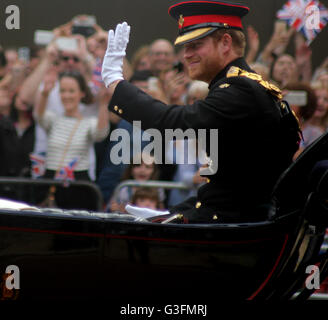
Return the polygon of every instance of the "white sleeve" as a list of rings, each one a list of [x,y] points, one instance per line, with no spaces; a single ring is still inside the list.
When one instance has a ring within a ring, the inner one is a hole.
[[[101,141],[106,138],[109,132],[109,123],[105,128],[101,129],[98,129],[98,119],[93,117],[91,118],[90,119],[90,127],[89,134],[91,141],[96,142]]]
[[[51,129],[55,121],[58,117],[56,114],[50,111],[46,110],[42,116],[40,117],[37,115],[35,115],[36,120],[43,129],[48,133]]]

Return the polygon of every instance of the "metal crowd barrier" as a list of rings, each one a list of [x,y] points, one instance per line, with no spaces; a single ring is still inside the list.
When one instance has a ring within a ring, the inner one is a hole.
[[[70,182],[65,181],[48,179],[39,179],[8,177],[0,177],[0,188],[2,185],[9,186],[13,186],[16,192],[17,198],[11,200],[18,200],[25,201],[19,197],[25,192],[26,193],[28,187],[52,186],[70,188],[76,187],[80,187],[87,188],[90,192],[90,196],[95,198],[95,211],[103,211],[103,199],[102,194],[99,188],[95,183],[86,181],[68,181]],[[30,204],[36,204],[31,201]],[[21,186],[23,188],[18,188]],[[1,192],[0,195],[1,198]]]
[[[51,185],[65,187],[69,188],[76,186],[84,187],[89,189],[91,193],[90,196],[93,195],[96,200],[96,206],[98,212],[103,212],[103,197],[101,192],[99,188],[95,183],[86,181],[71,181],[67,182],[59,180],[45,179],[36,179],[16,177],[0,177],[0,188],[2,185],[14,187],[17,195],[17,197],[10,199],[15,200],[26,201],[30,203],[35,205],[37,203],[23,199],[20,195],[25,191],[27,187],[33,187],[46,186],[50,187]],[[187,185],[181,182],[161,181],[155,180],[148,181],[144,181],[140,182],[135,180],[125,180],[117,185],[113,193],[114,197],[116,198],[120,190],[124,187],[145,187],[158,188],[169,189],[190,190],[190,186]],[[18,188],[22,187],[23,189]],[[1,192],[0,195],[1,198]]]
[[[173,189],[186,190],[190,190],[190,186],[186,185],[185,183],[179,182],[161,181],[155,180],[145,181],[139,182],[135,180],[124,180],[124,181],[118,184],[114,190],[113,195],[114,199],[117,198],[119,191],[124,187],[147,187],[154,188]]]

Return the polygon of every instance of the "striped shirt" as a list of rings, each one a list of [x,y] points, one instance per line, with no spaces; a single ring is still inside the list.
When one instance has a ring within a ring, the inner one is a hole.
[[[109,130],[109,126],[100,130],[97,127],[98,120],[94,117],[86,118],[82,118],[72,138],[68,148],[66,147],[71,134],[79,120],[77,118],[64,116],[59,116],[52,112],[46,110],[41,118],[36,118],[41,127],[46,131],[48,138],[48,149],[46,159],[46,168],[52,170],[57,170],[61,167],[67,166],[73,159],[78,158],[78,162],[74,171],[81,171],[89,169],[89,156],[90,146],[95,142],[103,140],[108,134]],[[67,150],[63,161],[62,158],[66,148]]]

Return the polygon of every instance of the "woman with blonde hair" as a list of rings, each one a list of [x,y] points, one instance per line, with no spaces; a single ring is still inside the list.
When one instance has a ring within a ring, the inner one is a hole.
[[[327,130],[328,126],[328,85],[323,82],[317,82],[311,83],[311,87],[314,91],[317,99],[317,105],[315,111],[313,115],[307,122],[307,123],[318,127],[322,132],[323,133]]]

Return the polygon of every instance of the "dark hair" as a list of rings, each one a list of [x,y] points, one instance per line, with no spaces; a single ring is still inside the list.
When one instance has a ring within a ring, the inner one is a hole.
[[[299,108],[299,116],[303,119],[301,120],[306,121],[311,118],[314,113],[317,106],[317,99],[314,90],[308,84],[301,82],[294,82],[286,85],[285,89],[288,90],[293,90],[298,91],[296,90],[302,91],[306,91],[307,93],[307,103],[306,105]]]
[[[121,180],[123,181],[126,180],[134,179],[132,175],[132,171],[134,167],[139,166],[145,162],[143,160],[142,162],[142,157],[146,156],[142,153],[140,156],[139,154],[134,157],[129,165],[125,170],[123,173]],[[152,174],[150,178],[150,180],[158,180],[159,176],[159,169],[155,162],[155,160],[154,158],[153,167],[154,169]],[[136,163],[138,162],[134,161],[140,157],[141,156],[141,163],[139,164]],[[147,157],[148,156],[152,158],[153,158],[153,156],[146,154]]]
[[[0,67],[5,67],[7,64],[7,60],[5,56],[4,50],[1,48],[0,49]]]
[[[139,70],[134,72],[129,81],[129,82],[140,81],[147,81],[149,78],[154,76],[152,72],[149,70]]]
[[[158,189],[146,187],[138,187],[134,193],[131,200],[131,203],[135,205],[138,199],[147,199],[152,200],[156,202],[156,208],[159,208],[160,206],[160,202]]]
[[[39,55],[40,51],[46,50],[45,49],[45,47],[43,46],[38,45],[34,45],[30,47],[30,58],[40,58]]]
[[[269,74],[269,78],[277,82],[273,77],[274,68],[278,60],[282,57],[289,57],[295,60],[295,58],[291,55],[285,52],[279,55],[272,53],[271,55],[273,59],[273,60],[270,66]]]
[[[80,101],[86,104],[90,104],[92,103],[94,99],[90,89],[84,77],[80,72],[76,71],[65,71],[59,74],[59,80],[60,80],[65,77],[67,77],[72,78],[76,80],[78,84],[80,89],[86,95]]]
[[[19,98],[19,91],[17,94],[16,92],[12,99],[12,102],[10,108],[10,118],[14,121],[18,121],[18,111],[16,108],[16,99]],[[29,117],[32,121],[34,124],[33,111],[33,106],[32,104],[28,104],[28,110],[26,110],[26,114],[27,113]],[[22,100],[21,97],[20,99]]]

